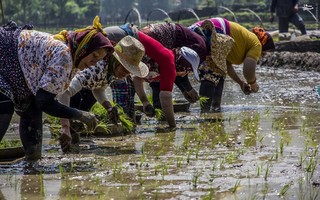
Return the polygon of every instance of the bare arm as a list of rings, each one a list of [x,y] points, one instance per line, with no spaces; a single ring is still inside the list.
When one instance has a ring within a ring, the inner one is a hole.
[[[240,78],[236,72],[235,71],[233,66],[231,65],[233,64],[227,63],[227,72],[231,79],[237,83],[238,83],[240,87],[244,94],[246,94],[246,95],[250,94],[250,87],[247,83],[240,79]]]
[[[172,92],[168,91],[160,91],[159,97],[160,99],[161,106],[167,121],[170,127],[172,128],[176,127],[175,119],[174,116],[173,105],[172,96]]]
[[[147,116],[152,117],[155,115],[155,111],[153,107],[149,101],[145,92],[144,87],[143,85],[144,81],[142,78],[133,76],[133,81],[135,89],[136,92],[143,105],[143,111]]]
[[[142,78],[134,76],[133,79],[134,87],[137,94],[139,98],[143,105],[147,104],[151,104],[150,103],[147,98],[147,96],[145,92],[144,87],[143,85],[144,81]]]
[[[250,92],[254,92],[254,93],[258,92],[259,88],[259,86],[256,81],[256,69],[257,61],[254,59],[250,57],[246,57],[244,61],[243,68],[243,74],[247,82],[250,86]]]

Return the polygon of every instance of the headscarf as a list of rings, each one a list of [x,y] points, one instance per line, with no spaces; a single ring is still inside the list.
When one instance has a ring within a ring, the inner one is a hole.
[[[181,47],[177,53],[176,58],[176,71],[179,72],[185,71],[189,72],[193,72],[196,79],[199,81],[198,67],[200,62],[200,60],[199,55],[192,49],[184,46],[182,47]]]
[[[82,29],[78,29],[74,31],[69,31],[63,30],[58,34],[54,35],[54,38],[62,41],[67,43],[71,50],[73,58],[73,64],[76,68],[82,59],[90,54],[94,51],[101,48],[106,48],[113,53],[114,50],[112,44],[106,36],[106,34],[103,30],[98,16],[96,16],[93,21],[93,26],[89,26]]]
[[[258,27],[254,27],[252,31],[258,38],[262,46],[262,51],[265,51],[275,49],[275,46],[272,36],[263,29]]]

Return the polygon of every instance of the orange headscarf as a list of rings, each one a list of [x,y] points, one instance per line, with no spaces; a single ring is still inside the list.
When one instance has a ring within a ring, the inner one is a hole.
[[[252,32],[256,34],[258,38],[262,45],[265,45],[267,41],[268,37],[268,36],[265,31],[264,29],[258,27],[254,27],[252,31]]]
[[[272,49],[276,48],[275,47],[275,45],[273,39],[270,34],[266,32],[263,28],[258,27],[254,27],[252,31],[258,38],[260,42],[262,45],[262,51],[266,51]]]

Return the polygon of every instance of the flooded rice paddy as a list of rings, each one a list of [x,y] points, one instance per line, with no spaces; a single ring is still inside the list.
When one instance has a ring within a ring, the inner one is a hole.
[[[199,103],[191,105],[190,112],[176,114],[178,128],[174,131],[166,131],[165,125],[153,118],[143,117],[142,124],[137,126],[135,134],[102,138],[92,137],[82,138],[80,154],[62,154],[58,143],[51,138],[47,125],[44,132],[43,159],[35,163],[27,163],[22,160],[10,164],[6,163],[0,164],[0,199],[148,199],[320,199],[320,167],[319,163],[320,117],[320,104],[316,89],[320,79],[320,73],[260,67],[257,71],[260,88],[259,93],[246,96],[241,93],[239,87],[228,78],[225,84],[222,113],[200,113]],[[6,138],[17,137],[17,126],[14,122]],[[182,95],[175,91],[175,99],[181,99]]]

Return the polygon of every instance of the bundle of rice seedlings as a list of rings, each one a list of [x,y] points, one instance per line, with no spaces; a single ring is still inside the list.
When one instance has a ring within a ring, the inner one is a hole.
[[[105,129],[107,133],[108,132],[110,132],[110,127],[108,126],[112,126],[112,124],[108,119],[108,113],[102,105],[98,103],[97,103],[92,107],[91,112],[92,112],[96,115],[100,122],[98,125],[99,126]],[[113,102],[111,102],[112,106],[117,106],[118,113],[120,122],[122,127],[128,132],[133,131],[135,126],[134,123],[128,116],[124,111],[123,108]],[[105,126],[102,125],[104,124]]]
[[[161,120],[164,116],[164,114],[162,110],[157,108],[155,110],[155,115],[157,120]]]
[[[129,132],[133,131],[135,127],[135,125],[131,118],[125,113],[122,107],[118,106],[117,107],[119,115],[119,119],[121,123],[121,124],[124,129],[125,130]]]
[[[22,146],[22,144],[20,140],[11,140],[3,139],[0,143],[0,149],[14,147],[18,147]]]
[[[203,104],[206,103],[208,101],[209,97],[201,96],[200,95],[199,101],[201,106],[205,105]]]

